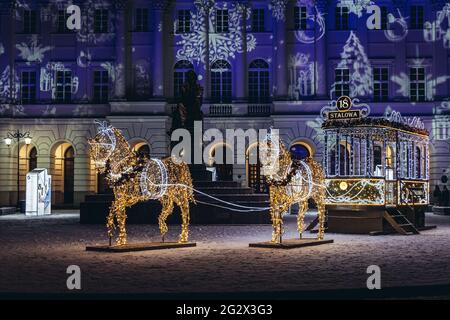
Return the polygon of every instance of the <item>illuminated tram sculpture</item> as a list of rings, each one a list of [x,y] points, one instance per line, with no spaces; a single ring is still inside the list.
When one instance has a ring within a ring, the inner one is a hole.
[[[322,109],[325,150],[324,151],[323,166],[325,170],[327,192],[326,203],[328,211],[328,231],[335,232],[355,233],[386,232],[394,231],[404,234],[418,233],[418,229],[424,228],[424,213],[429,201],[429,141],[428,134],[419,118],[404,118],[394,110],[388,118],[369,118],[370,108],[365,104],[354,105],[359,100],[345,97],[349,102],[350,107],[340,108],[341,98]],[[349,110],[353,103],[354,109]]]

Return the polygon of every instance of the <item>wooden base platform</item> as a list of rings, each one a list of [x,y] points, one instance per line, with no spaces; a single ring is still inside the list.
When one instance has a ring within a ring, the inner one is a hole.
[[[450,207],[438,206],[433,206],[432,210],[434,214],[439,215],[450,215]]]
[[[131,252],[153,250],[171,249],[178,248],[191,247],[195,247],[197,243],[189,242],[185,243],[171,242],[148,242],[146,243],[141,243],[121,245],[115,245],[111,246],[107,245],[87,246],[85,251],[109,252]]]
[[[266,248],[271,248],[290,249],[304,247],[321,245],[335,242],[333,239],[325,240],[319,240],[312,238],[304,238],[302,239],[287,239],[282,241],[282,243],[275,243],[268,241],[269,242],[251,243],[250,242],[249,247]]]

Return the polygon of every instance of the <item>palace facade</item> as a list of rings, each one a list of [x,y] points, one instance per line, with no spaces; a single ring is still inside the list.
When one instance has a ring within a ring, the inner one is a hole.
[[[214,0],[125,0],[35,1],[1,1],[0,33],[0,138],[15,132],[30,132],[31,142],[12,140],[10,145],[0,143],[0,206],[14,205],[17,200],[17,178],[20,186],[20,198],[24,198],[25,174],[33,168],[48,168],[53,178],[53,204],[58,205],[79,205],[85,195],[103,191],[104,183],[96,173],[88,152],[87,139],[95,134],[94,120],[105,120],[123,131],[133,148],[156,157],[169,155],[171,115],[188,71],[194,70],[203,89],[204,129],[278,128],[284,142],[295,155],[309,154],[321,161],[323,148],[320,111],[331,100],[342,95],[348,95],[370,105],[372,116],[388,116],[393,110],[401,112],[404,118],[420,116],[430,134],[431,143],[430,158],[431,185],[440,184],[441,177],[450,174],[450,100],[450,4],[440,0],[373,1],[380,9],[380,29],[368,29],[366,22],[370,15],[367,11],[368,1],[284,0],[224,1]],[[264,183],[256,164],[218,165],[208,163],[215,168],[215,179],[234,180],[264,193]],[[70,30],[66,22],[70,15],[65,9],[71,3],[81,8],[81,29]],[[257,150],[254,144],[247,147],[247,155]],[[228,148],[219,143],[216,148]]]

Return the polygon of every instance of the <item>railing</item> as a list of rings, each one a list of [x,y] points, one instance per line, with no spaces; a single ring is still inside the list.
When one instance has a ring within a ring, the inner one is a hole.
[[[232,105],[224,104],[219,104],[215,105],[210,105],[209,110],[209,115],[212,116],[231,116],[232,114],[233,107]]]
[[[271,104],[249,104],[247,110],[248,115],[267,115],[271,113]]]

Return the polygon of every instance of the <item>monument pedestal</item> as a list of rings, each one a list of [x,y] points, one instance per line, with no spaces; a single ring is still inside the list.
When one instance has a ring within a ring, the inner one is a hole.
[[[433,206],[432,209],[433,213],[437,215],[450,215],[450,206]]]
[[[191,175],[193,181],[212,181],[212,172],[206,169],[206,165],[202,164],[191,164],[190,163],[189,168]]]

